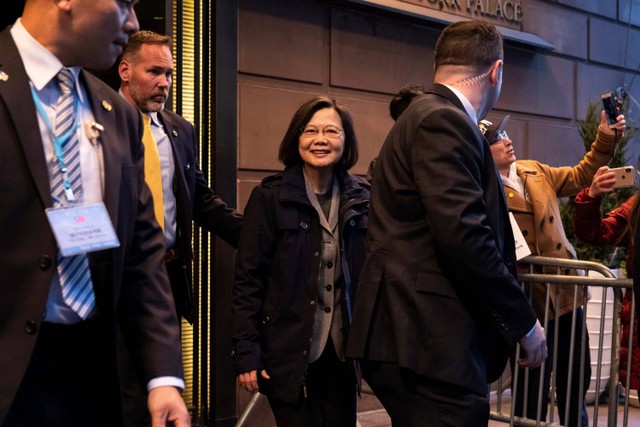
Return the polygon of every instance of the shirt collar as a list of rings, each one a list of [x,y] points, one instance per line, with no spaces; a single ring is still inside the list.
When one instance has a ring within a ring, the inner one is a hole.
[[[37,91],[41,91],[59,72],[64,66],[56,56],[36,40],[25,28],[22,24],[19,17],[15,24],[11,27],[10,31],[24,65],[27,74],[33,86]],[[75,77],[76,93],[78,93],[81,101],[84,101],[83,97],[83,93],[80,89],[78,76],[80,71],[80,67],[69,67]]]
[[[443,84],[445,86],[449,89],[456,95],[463,105],[467,113],[474,123],[478,122],[477,118],[477,114],[475,110],[469,101],[460,91],[449,85]]]
[[[160,126],[158,116],[158,112],[154,111],[155,112],[149,112],[148,114],[151,119],[151,121],[154,125],[159,127]]]
[[[510,187],[520,194],[526,197],[525,193],[524,184],[517,172],[517,163],[514,161],[510,166],[508,176],[500,175],[502,182],[506,185]]]
[[[510,165],[508,176],[508,178],[513,179],[517,179],[518,176],[517,171],[517,165],[515,161]]]

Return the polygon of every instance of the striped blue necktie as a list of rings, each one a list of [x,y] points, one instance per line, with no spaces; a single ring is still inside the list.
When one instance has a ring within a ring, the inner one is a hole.
[[[82,192],[82,179],[81,175],[79,141],[77,130],[78,123],[76,107],[74,75],[69,68],[63,68],[56,77],[62,92],[55,105],[55,115],[54,136],[63,138],[70,133],[73,133],[66,141],[62,149],[63,158],[67,169],[67,185],[73,193],[73,200],[81,200]],[[58,271],[63,300],[67,305],[83,319],[88,318],[95,306],[95,297],[89,267],[87,254],[65,257],[59,254],[58,263]],[[61,203],[67,196],[69,188],[65,189],[64,171],[62,170],[59,162],[55,161],[53,167],[52,181],[51,186],[53,198]]]

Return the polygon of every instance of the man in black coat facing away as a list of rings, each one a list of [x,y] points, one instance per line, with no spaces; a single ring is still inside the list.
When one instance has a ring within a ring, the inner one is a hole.
[[[503,51],[502,37],[491,23],[468,21],[451,24],[442,32],[435,49],[435,86],[425,94],[417,96],[392,128],[380,152],[372,187],[367,254],[357,291],[347,355],[361,360],[364,377],[388,412],[395,426],[423,426],[427,419],[430,426],[485,426],[489,421],[488,383],[500,377],[513,346],[520,342],[524,356],[519,362],[522,366],[538,367],[547,356],[544,332],[515,277],[515,249],[503,192],[488,144],[476,125],[493,106],[499,95],[502,81]]]

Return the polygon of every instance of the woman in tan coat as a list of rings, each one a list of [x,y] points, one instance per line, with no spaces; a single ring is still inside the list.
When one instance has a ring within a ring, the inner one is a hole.
[[[504,129],[509,119],[508,115],[497,125],[484,121],[479,124],[490,144],[494,161],[500,173],[508,205],[533,255],[569,259],[576,258],[575,250],[567,239],[561,219],[558,199],[576,194],[590,183],[596,171],[611,160],[616,143],[625,128],[624,116],[620,115],[615,130],[610,129],[602,112],[600,127],[590,150],[576,166],[552,167],[534,160],[516,160],[513,143]],[[574,304],[574,286],[560,286],[551,288],[548,318],[545,327],[545,309],[546,287],[534,285],[531,291],[532,304],[537,315],[547,332],[548,359],[545,364],[544,381],[540,419],[544,421],[546,417],[549,385],[554,354],[554,337],[558,321],[558,344],[555,377],[558,409],[561,423],[568,426],[588,426],[588,419],[584,399],[591,377],[588,335],[585,330],[586,341],[582,344],[583,304],[586,300],[583,288],[578,288],[576,307],[575,338],[571,343],[572,315]],[[529,372],[526,415],[523,411],[524,382],[524,371],[520,371],[517,391],[515,415],[536,419],[538,411],[538,392],[540,367]],[[580,389],[580,354],[583,347],[585,357],[582,395],[576,391]],[[575,347],[571,380],[569,385],[570,355],[571,344]],[[570,405],[566,412],[566,397],[570,392]],[[522,266],[520,271],[529,269]],[[577,274],[574,270],[567,274]]]

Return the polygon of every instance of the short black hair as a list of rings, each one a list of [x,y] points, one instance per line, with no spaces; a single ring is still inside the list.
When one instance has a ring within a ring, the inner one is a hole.
[[[389,106],[390,114],[395,122],[401,114],[410,104],[413,99],[417,96],[425,93],[425,89],[423,85],[419,84],[407,84],[401,88],[399,92],[391,99]]]

